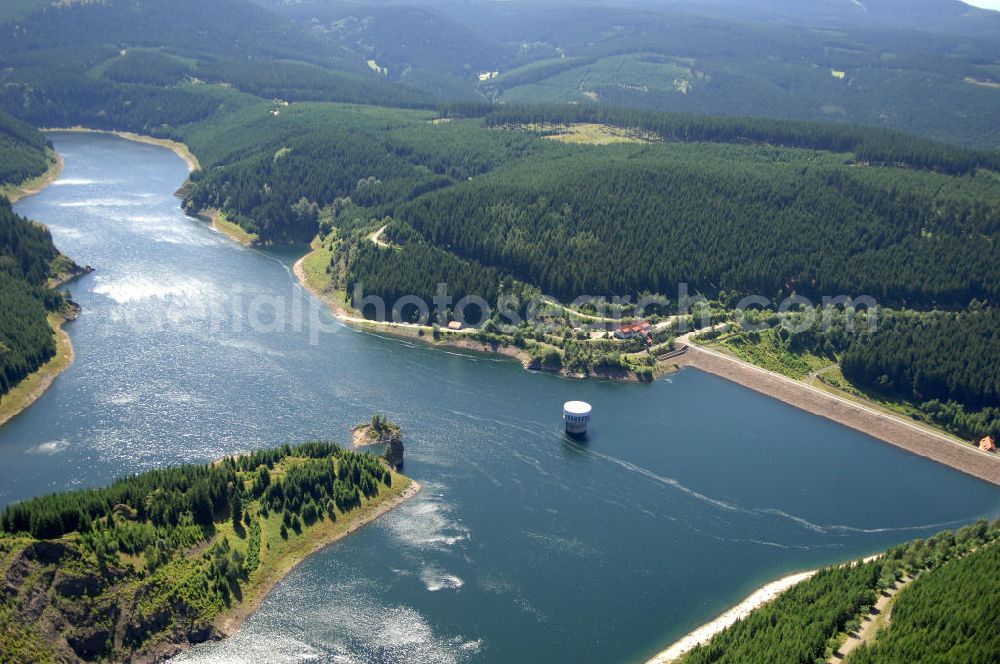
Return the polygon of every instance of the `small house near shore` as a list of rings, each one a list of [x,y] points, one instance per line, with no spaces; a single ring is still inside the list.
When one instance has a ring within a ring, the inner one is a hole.
[[[639,321],[634,323],[621,325],[615,332],[615,337],[622,340],[633,339],[639,339],[643,341],[648,345],[652,345],[652,325],[647,321]]]
[[[463,325],[461,322],[453,320],[448,323],[447,328],[452,331],[459,331],[463,329]]]
[[[997,447],[995,439],[991,436],[985,436],[979,443],[979,449],[983,451],[988,452],[997,453]]]

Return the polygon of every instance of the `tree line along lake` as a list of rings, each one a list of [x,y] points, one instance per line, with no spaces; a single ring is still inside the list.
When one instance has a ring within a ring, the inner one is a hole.
[[[379,411],[404,426],[407,447],[405,472],[425,486],[420,495],[358,533],[312,557],[281,582],[235,638],[194,648],[179,659],[183,662],[328,660],[340,656],[355,661],[641,661],[775,577],[869,554],[898,543],[1000,513],[1000,489],[694,369],[650,385],[578,381],[527,372],[514,360],[437,349],[340,326],[295,280],[289,268],[306,247],[247,249],[183,214],[173,193],[186,177],[185,163],[165,149],[101,135],[52,134],[66,167],[58,183],[16,205],[18,213],[48,224],[61,251],[97,270],[70,285],[84,313],[66,328],[74,343],[76,361],[35,405],[0,430],[0,505],[51,491],[99,485],[124,474],[187,462],[205,462],[243,450],[314,439],[350,440],[349,428]],[[563,437],[560,406],[574,398],[594,405],[590,437],[583,445]]]

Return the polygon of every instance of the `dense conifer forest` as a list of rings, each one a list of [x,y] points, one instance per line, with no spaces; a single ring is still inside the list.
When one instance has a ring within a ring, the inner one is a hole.
[[[317,208],[331,207],[337,199],[348,199],[363,210],[367,220],[390,214],[396,204],[479,174],[545,147],[533,136],[511,132],[483,131],[477,120],[432,125],[433,114],[366,107],[296,104],[286,107],[254,106],[222,121],[195,126],[186,131],[185,138],[208,168],[194,176],[195,187],[188,193],[187,204],[194,208],[220,208],[229,213],[229,218],[262,237],[262,241],[309,241],[319,229]]]
[[[7,198],[0,194],[0,399],[14,386],[52,357],[56,351],[52,330],[48,322],[48,313],[59,309],[64,303],[63,296],[50,289],[48,283],[54,272],[54,263],[60,256],[47,229],[14,213]],[[0,186],[16,187],[26,180],[44,173],[49,165],[47,150],[49,146],[44,136],[29,125],[0,113]]]
[[[1000,216],[1000,185],[988,170],[957,175],[866,165],[853,153],[746,145],[656,142],[607,146],[569,146],[537,136],[534,132],[490,127],[475,119],[432,124],[430,114],[297,104],[272,110],[257,106],[238,113],[229,124],[211,122],[187,131],[190,144],[211,167],[197,175],[187,203],[194,208],[220,208],[263,241],[309,240],[319,228],[320,212],[338,200],[350,199],[353,217],[389,224],[386,239],[426,255],[423,242],[567,300],[585,294],[675,293],[681,281],[710,296],[728,292],[872,295],[885,304],[925,307],[966,305],[972,298],[994,302],[1000,277],[995,262],[969,259],[989,252]],[[443,274],[407,275],[412,269],[433,272],[423,259],[398,264],[395,256],[381,277],[406,284],[445,279]],[[360,251],[356,275],[372,282],[371,255]]]
[[[0,273],[0,372],[0,395],[5,395],[9,390],[55,355],[56,349],[51,328],[48,321],[44,297],[39,288],[31,286],[23,280]],[[0,210],[0,225],[4,215]]]
[[[928,664],[940,662],[994,662],[1000,655],[1000,642],[995,636],[990,616],[995,609],[1000,522],[990,526],[984,521],[964,528],[894,547],[874,561],[830,567],[803,581],[683,657],[682,664],[797,664],[827,661],[840,645],[839,634],[856,629],[861,617],[869,613],[880,595],[907,577],[916,577],[911,586],[901,591],[890,624],[871,651],[858,650],[846,659],[849,664],[888,663]]]
[[[989,664],[1000,660],[1000,632],[996,628],[996,600],[1000,595],[1000,547],[993,545],[983,547],[961,559],[949,562],[933,573],[919,579],[901,595],[893,608],[891,626],[871,645],[862,645],[849,659],[849,664],[915,664],[945,662],[962,662],[966,664]]]
[[[937,312],[929,314],[898,314],[884,318],[877,333],[852,345],[842,357],[843,373],[854,380],[900,392],[910,397],[924,399],[953,399],[975,407],[1000,407],[1000,320],[1000,310],[990,309],[961,312]],[[970,357],[980,359],[974,363],[969,362]]]
[[[208,465],[192,465],[156,470],[118,480],[106,488],[88,489],[47,495],[7,506],[0,516],[0,533],[11,535],[25,533],[36,539],[57,539],[73,532],[91,535],[95,556],[102,543],[110,545],[101,553],[114,556],[124,543],[126,553],[140,554],[157,544],[158,529],[177,529],[186,521],[201,529],[201,536],[211,535],[216,524],[231,516],[234,501],[262,500],[262,509],[301,517],[309,504],[310,526],[322,513],[345,512],[378,493],[380,485],[391,486],[390,472],[374,455],[349,452],[332,443],[312,442],[257,451]],[[139,528],[115,520],[116,511],[126,513]],[[282,472],[279,480],[273,473],[280,464]]]
[[[995,262],[969,260],[989,253],[995,234],[1000,189],[989,176],[966,180],[939,176],[937,194],[924,188],[931,182],[906,172],[873,172],[841,163],[850,157],[761,148],[664,145],[624,146],[577,150],[524,161],[508,169],[421,196],[395,209],[388,239],[405,238],[404,224],[427,241],[461,256],[507,272],[565,301],[583,294],[632,295],[644,291],[674,295],[681,282],[712,297],[724,290],[772,296],[794,292],[811,297],[841,294],[869,294],[886,304],[963,306],[974,298],[996,302],[1000,273]],[[963,190],[981,185],[986,196],[973,199]]]
[[[957,312],[936,312],[928,314],[901,313],[883,318],[876,334],[860,338],[850,345],[841,358],[842,373],[854,383],[916,403],[936,422],[971,438],[989,435],[1000,436],[1000,309]]]
[[[0,111],[0,163],[0,187],[7,185],[16,185],[42,174],[47,170],[49,163],[46,150],[49,146],[44,136],[33,127]]]
[[[49,288],[48,282],[53,272],[53,263],[59,255],[53,244],[49,231],[40,225],[14,214],[6,198],[0,198],[0,396],[4,395],[14,386],[52,357],[56,351],[52,330],[48,322],[48,313],[59,310],[64,304],[64,296]]]
[[[486,121],[488,126],[516,126],[526,124],[551,124],[596,123],[648,131],[667,141],[736,143],[755,143],[840,152],[853,152],[859,161],[879,165],[899,165],[907,167],[933,170],[955,175],[969,173],[979,167],[1000,169],[1000,152],[964,149],[953,145],[935,142],[898,132],[868,128],[810,122],[782,121],[759,118],[733,118],[664,113],[595,105],[557,105],[505,106],[494,109],[472,104],[461,105],[443,106],[443,112],[474,116],[487,110]]]

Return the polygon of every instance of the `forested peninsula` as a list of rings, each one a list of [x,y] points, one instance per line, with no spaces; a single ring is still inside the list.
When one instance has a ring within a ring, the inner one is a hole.
[[[195,643],[232,634],[283,576],[312,552],[350,533],[417,493],[419,485],[393,470],[381,456],[349,451],[326,441],[242,453],[210,464],[160,469],[120,479],[106,487],[49,495],[7,506],[0,517],[0,651],[12,661],[140,661],[164,659]]]

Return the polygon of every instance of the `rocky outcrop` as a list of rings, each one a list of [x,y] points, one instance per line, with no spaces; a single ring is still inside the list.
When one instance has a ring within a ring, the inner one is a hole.
[[[401,435],[397,435],[390,438],[383,456],[388,464],[394,469],[398,469],[403,466],[404,448]]]
[[[389,466],[398,470],[403,465],[404,447],[402,440],[402,431],[400,426],[377,414],[371,421],[357,426],[353,430],[353,443],[355,447],[385,446],[383,457]]]
[[[72,541],[35,541],[14,550],[0,580],[0,608],[6,606],[13,610],[18,624],[33,626],[33,637],[43,642],[58,662],[112,661],[117,662],[163,662],[192,644],[220,638],[221,634],[212,625],[199,624],[183,606],[170,607],[142,616],[134,610],[148,589],[131,570],[101,569],[81,555]]]
[[[80,574],[63,570],[58,570],[53,583],[53,587],[60,596],[70,599],[78,599],[84,597],[91,597],[99,595],[107,586],[103,577],[86,574]]]

